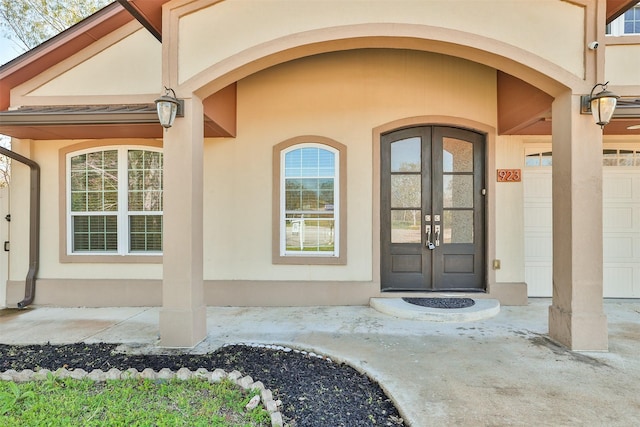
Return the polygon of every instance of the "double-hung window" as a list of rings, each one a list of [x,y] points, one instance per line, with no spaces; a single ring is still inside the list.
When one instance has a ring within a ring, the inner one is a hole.
[[[344,168],[344,157],[346,153],[343,145],[330,141],[325,142],[304,142],[284,144],[276,147],[278,171],[277,178],[278,209],[275,213],[278,219],[278,248],[274,247],[274,261],[278,263],[319,263],[340,264],[345,262],[344,252],[344,210],[345,198],[343,194],[346,190],[341,172]]]
[[[162,177],[163,157],[161,151],[148,147],[134,148],[123,146],[119,146],[73,152],[67,155],[67,253],[71,255],[95,254],[110,255],[150,254],[157,255],[162,253],[163,204],[162,199],[163,181]]]

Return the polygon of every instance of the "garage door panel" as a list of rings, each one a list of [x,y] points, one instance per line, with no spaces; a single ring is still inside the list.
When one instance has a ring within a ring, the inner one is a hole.
[[[542,263],[528,262],[525,267],[525,280],[527,284],[528,292],[529,296],[536,297],[547,297],[552,295],[552,268],[551,263]]]
[[[526,211],[524,220],[525,224],[525,228],[533,229],[534,228],[540,228],[543,230],[547,230],[552,222],[552,210],[551,206],[532,206],[530,205],[525,207]]]
[[[632,266],[620,267],[612,266],[604,267],[603,275],[604,285],[604,297],[609,297],[613,298],[622,297],[639,297],[640,295],[638,292],[634,291],[634,272],[635,268]]]
[[[604,231],[611,230],[626,230],[631,231],[633,228],[633,215],[634,209],[631,207],[603,207],[603,223]]]
[[[631,177],[626,176],[626,177],[609,176],[606,180],[603,181],[603,196],[604,200],[611,199],[628,199],[633,197],[634,189],[634,179]]]
[[[621,258],[629,260],[633,260],[634,256],[634,238],[630,236],[605,236],[603,239],[603,252],[604,262],[620,260]]]
[[[552,184],[551,172],[546,170],[541,173],[537,171],[534,173],[528,173],[526,180],[523,180],[523,187],[525,195],[525,200],[532,202],[548,202],[549,196],[551,194]]]
[[[548,234],[544,235],[537,235],[527,234],[525,238],[527,242],[525,246],[525,256],[527,260],[536,261],[552,261],[552,235]]]

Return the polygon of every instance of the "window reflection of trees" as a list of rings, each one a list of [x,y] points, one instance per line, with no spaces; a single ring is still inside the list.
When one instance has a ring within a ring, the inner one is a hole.
[[[319,147],[305,147],[292,150],[285,154],[284,207],[284,223],[286,251],[291,252],[333,252],[335,248],[335,187],[336,183],[335,170],[336,157],[333,152]]]
[[[129,211],[160,211],[163,209],[162,204],[162,153],[139,150],[130,150],[128,153],[128,185]]]
[[[72,156],[70,160],[70,205],[72,214],[73,252],[79,252],[119,252],[162,251],[162,167],[162,153],[158,151],[138,150],[109,149]],[[127,248],[118,248],[118,231],[119,211],[126,208],[128,218],[121,228],[127,231],[129,239]],[[126,188],[119,188],[119,171],[127,174]],[[119,206],[119,193],[126,191],[125,206]],[[119,165],[119,154],[125,155],[126,164]]]
[[[72,210],[80,212],[118,211],[118,183],[117,150],[110,150],[76,156],[71,159],[71,182]]]
[[[421,243],[421,191],[422,193],[421,175],[414,171],[420,171],[420,161],[406,161],[401,163],[397,170],[391,173],[391,205],[392,209],[391,218],[391,229],[392,227],[391,239],[393,243]]]

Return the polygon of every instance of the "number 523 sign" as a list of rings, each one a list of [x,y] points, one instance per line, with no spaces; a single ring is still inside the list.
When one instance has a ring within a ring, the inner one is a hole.
[[[521,169],[497,169],[497,182],[521,182]]]

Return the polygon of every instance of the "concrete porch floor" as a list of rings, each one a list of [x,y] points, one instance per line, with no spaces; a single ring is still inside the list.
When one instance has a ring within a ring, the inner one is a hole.
[[[493,426],[516,425],[559,426],[597,425],[618,426],[637,425],[640,414],[640,300],[605,300],[605,309],[609,323],[609,353],[574,353],[555,345],[546,338],[549,299],[532,299],[526,307],[503,307],[496,317],[474,322],[438,323],[395,318],[366,307],[296,307],[292,308],[208,307],[208,338],[189,352],[208,352],[226,343],[253,343],[280,344],[321,353],[348,363],[377,380],[395,402],[405,419],[413,426]],[[21,311],[10,309],[0,310],[0,344],[26,344],[92,342],[124,343],[137,352],[162,352],[157,348],[159,308],[60,308],[36,307]]]

